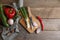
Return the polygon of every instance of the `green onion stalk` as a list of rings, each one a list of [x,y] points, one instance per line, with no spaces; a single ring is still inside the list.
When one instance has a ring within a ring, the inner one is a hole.
[[[26,22],[27,26],[27,28],[30,28],[29,20],[26,8],[25,7],[21,7],[20,10]]]
[[[17,8],[16,3],[13,3],[13,5],[16,11],[16,14],[13,19],[16,20],[18,18],[18,14],[19,12]]]

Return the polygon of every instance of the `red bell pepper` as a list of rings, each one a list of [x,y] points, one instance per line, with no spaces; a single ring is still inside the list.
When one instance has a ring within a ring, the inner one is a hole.
[[[7,17],[9,18],[13,18],[15,16],[16,12],[14,8],[4,8],[4,11]]]

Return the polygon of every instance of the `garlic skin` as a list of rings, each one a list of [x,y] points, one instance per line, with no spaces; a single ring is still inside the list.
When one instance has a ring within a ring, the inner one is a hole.
[[[33,22],[34,27],[35,26],[37,26],[39,25],[35,22]]]
[[[8,22],[9,25],[13,25],[14,24],[14,20],[13,19],[9,19]]]
[[[41,32],[41,29],[39,27],[36,31],[37,34]]]

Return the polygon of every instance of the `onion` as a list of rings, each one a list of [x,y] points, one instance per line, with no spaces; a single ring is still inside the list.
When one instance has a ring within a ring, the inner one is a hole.
[[[33,25],[37,28],[38,28],[38,24],[35,22],[33,22]]]
[[[36,31],[37,34],[41,32],[41,29],[39,27]]]
[[[14,21],[13,19],[9,19],[8,22],[9,25],[13,25]]]

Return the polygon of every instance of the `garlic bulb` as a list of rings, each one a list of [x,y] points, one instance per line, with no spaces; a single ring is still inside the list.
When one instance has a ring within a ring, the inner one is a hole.
[[[39,27],[36,31],[37,34],[40,33],[41,29]]]
[[[13,25],[14,21],[13,19],[9,19],[8,22],[9,25]]]
[[[33,22],[33,25],[37,28],[38,28],[38,24],[35,22]]]

